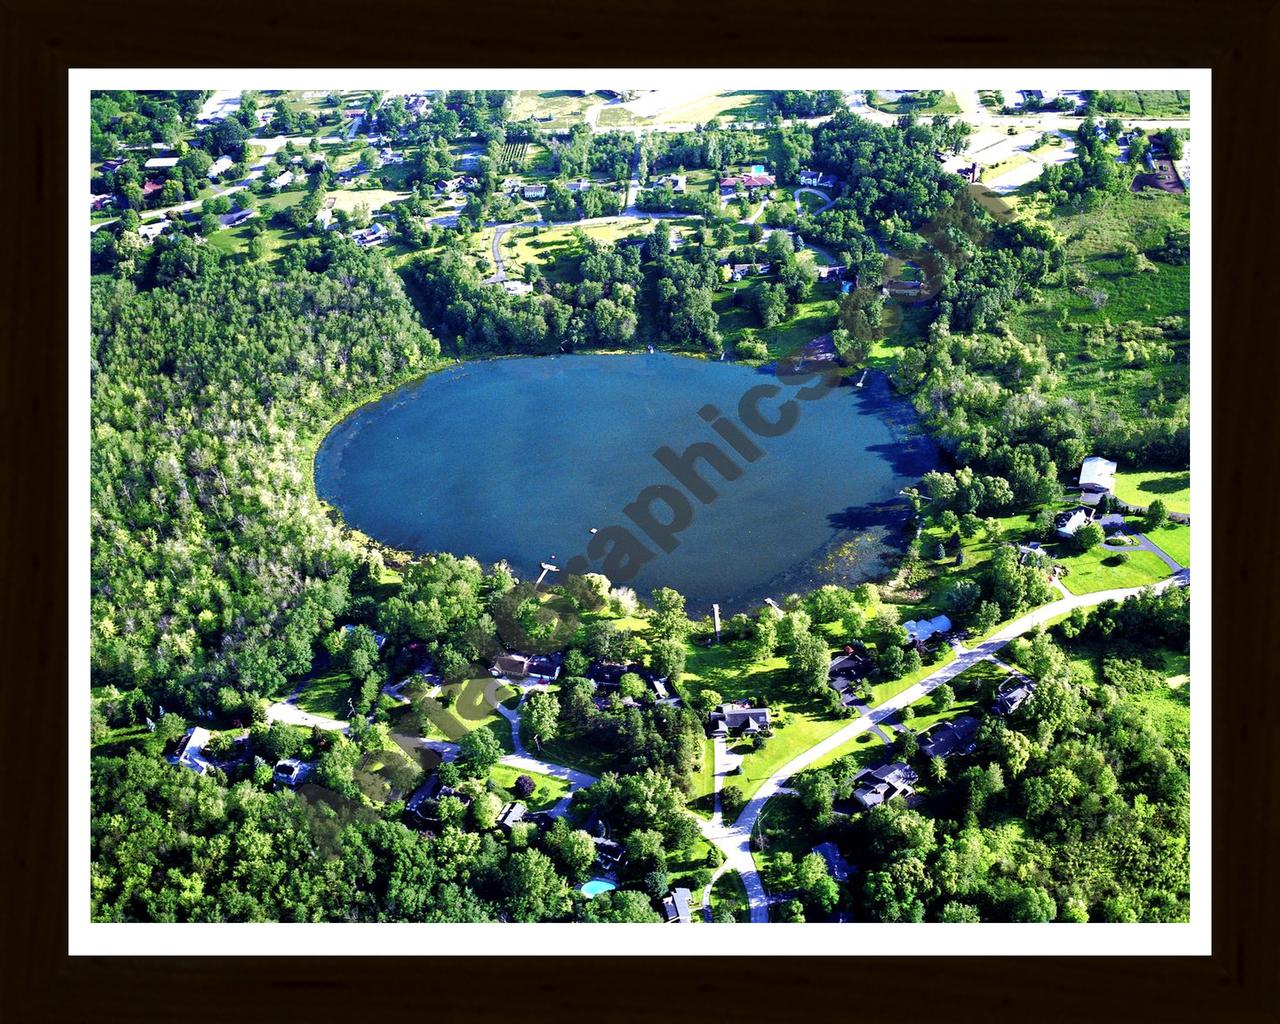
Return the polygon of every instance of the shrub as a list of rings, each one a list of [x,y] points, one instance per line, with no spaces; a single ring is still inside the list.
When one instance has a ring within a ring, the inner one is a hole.
[[[535,782],[529,775],[521,774],[515,781],[513,787],[513,791],[516,796],[521,799],[526,799],[531,796],[535,788]]]

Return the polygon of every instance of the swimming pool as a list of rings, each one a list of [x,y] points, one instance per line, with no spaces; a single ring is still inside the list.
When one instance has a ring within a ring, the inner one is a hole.
[[[596,878],[598,879],[592,879],[582,885],[580,891],[589,898],[615,889],[616,885],[612,882],[606,879]]]

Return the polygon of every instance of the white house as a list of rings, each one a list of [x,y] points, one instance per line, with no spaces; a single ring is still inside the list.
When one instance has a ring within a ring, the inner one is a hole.
[[[1079,528],[1092,521],[1093,513],[1091,509],[1084,507],[1077,507],[1060,513],[1055,520],[1055,527],[1058,537],[1069,538],[1073,537]]]
[[[203,755],[203,749],[212,736],[206,728],[196,726],[188,731],[171,759],[171,763],[191,770],[202,776],[214,765]]]
[[[284,187],[291,183],[294,177],[293,172],[286,170],[281,174],[270,182],[270,186],[274,189],[279,189]]]
[[[179,157],[153,157],[145,162],[144,167],[148,169],[165,169],[175,167],[178,163]]]
[[[1079,486],[1082,492],[1098,494],[1106,493],[1111,494],[1114,490],[1114,480],[1117,467],[1117,463],[1098,456],[1090,456],[1083,461],[1079,477]]]
[[[936,634],[949,632],[952,627],[952,621],[945,615],[940,615],[928,620],[912,620],[902,624],[912,641],[921,642]]]
[[[207,173],[208,178],[213,179],[226,172],[233,166],[234,162],[230,157],[224,155],[220,157],[212,163]]]

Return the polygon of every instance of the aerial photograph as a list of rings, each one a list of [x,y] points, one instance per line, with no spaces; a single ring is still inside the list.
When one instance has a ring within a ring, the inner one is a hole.
[[[1192,91],[1109,88],[1016,70],[969,88],[879,89],[860,71],[838,89],[717,89],[714,72],[626,89],[450,89],[447,74],[399,75],[399,87],[270,88],[212,72],[207,90],[94,89],[80,104],[90,165],[72,164],[73,206],[88,172],[88,265],[74,264],[88,302],[87,366],[73,347],[72,377],[88,381],[87,659],[72,685],[74,721],[88,720],[87,874],[71,880],[87,923],[1188,924],[1192,902],[1191,626],[1192,150]]]

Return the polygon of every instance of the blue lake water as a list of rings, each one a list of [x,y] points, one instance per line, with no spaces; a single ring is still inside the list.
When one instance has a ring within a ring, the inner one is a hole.
[[[472,554],[486,564],[505,558],[522,578],[535,578],[544,559],[573,571],[603,572],[645,594],[657,586],[673,586],[687,596],[691,612],[705,614],[714,600],[731,612],[831,581],[850,583],[879,576],[902,537],[909,510],[898,492],[938,464],[938,450],[915,426],[914,414],[877,373],[862,387],[814,388],[811,382],[781,382],[768,370],[653,353],[649,355],[518,358],[456,365],[357,410],[328,435],[315,458],[318,495],[341,510],[348,524],[397,549]],[[654,454],[665,446],[675,458],[699,441],[716,444],[730,481],[704,459],[691,461],[683,483]],[[618,546],[648,553],[629,562],[639,570],[624,582],[620,570]],[[757,417],[743,411],[743,395],[753,396]],[[726,440],[704,416],[709,416],[739,441]],[[791,429],[767,426],[792,412]],[[698,495],[698,477],[715,493]],[[725,414],[720,419],[703,408],[710,405]]]

